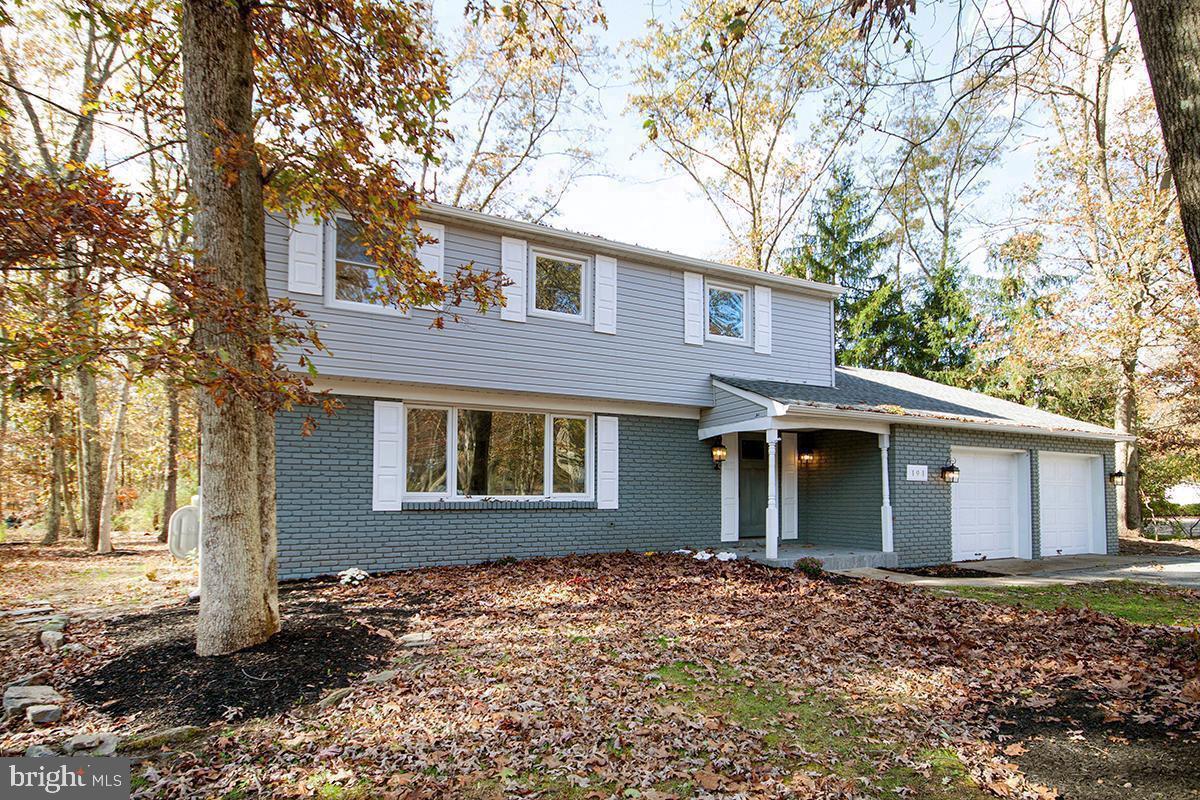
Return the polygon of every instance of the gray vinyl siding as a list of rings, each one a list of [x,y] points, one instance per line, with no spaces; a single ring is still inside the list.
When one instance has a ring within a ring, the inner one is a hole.
[[[697,420],[636,416],[619,416],[619,509],[599,510],[594,502],[560,502],[410,503],[402,511],[372,512],[373,399],[342,396],[345,407],[308,437],[300,436],[304,410],[281,413],[277,418],[277,495],[280,577],[300,578],[358,567],[371,572],[446,564],[463,564],[510,557],[522,558],[596,552],[670,550],[678,547],[719,546],[720,512],[720,472],[713,469],[709,447],[697,438]]]
[[[1114,445],[1110,442],[1033,434],[983,432],[919,426],[895,425],[891,440],[890,480],[892,490],[894,547],[902,567],[948,562],[952,557],[951,486],[940,479],[940,468],[950,460],[952,446],[1027,450],[1030,454],[1030,466],[1032,518],[1032,554],[1038,559],[1041,550],[1039,513],[1040,503],[1038,457],[1041,451],[1077,453],[1103,456],[1105,475],[1114,469]],[[1111,554],[1117,551],[1116,501],[1114,487],[1105,480],[1104,487],[1105,495],[1107,550]],[[919,482],[906,480],[907,464],[923,464],[929,467],[929,481]]]
[[[833,381],[831,303],[828,299],[772,287],[773,353],[757,354],[751,344],[707,342],[700,346],[684,344],[683,271],[617,260],[617,334],[595,333],[590,321],[580,322],[529,315],[525,323],[501,320],[497,311],[483,315],[465,309],[460,322],[448,321],[444,330],[431,330],[432,312],[416,309],[407,317],[326,306],[322,297],[291,294],[298,307],[320,326],[321,338],[332,353],[315,355],[313,362],[324,376],[386,380],[490,390],[508,390],[708,407],[712,400],[710,373],[765,375],[781,380],[828,385]],[[500,257],[500,236],[446,224],[445,275],[470,262],[481,268],[498,269]],[[287,296],[288,231],[285,224],[271,217],[266,229],[268,286],[273,297]]]
[[[713,407],[701,411],[700,422],[700,427],[705,428],[744,422],[764,416],[768,413],[762,405],[749,400],[714,386],[712,393]]]
[[[853,431],[826,430],[813,433],[814,458],[811,464],[798,467],[799,497],[798,539],[804,543],[874,550],[882,549],[882,466],[877,434]]]

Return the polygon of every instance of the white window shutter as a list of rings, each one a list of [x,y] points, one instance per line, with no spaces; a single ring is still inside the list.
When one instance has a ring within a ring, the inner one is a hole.
[[[739,540],[739,436],[736,432],[722,435],[722,443],[727,451],[726,460],[721,468],[721,532],[720,537],[722,542],[733,542]]]
[[[594,330],[601,333],[616,334],[617,272],[617,263],[615,258],[598,254],[594,260],[595,281],[594,304]]]
[[[798,538],[798,509],[797,434],[784,432],[781,436],[781,522],[780,531],[782,539],[793,540]]]
[[[758,286],[754,290],[754,349],[756,353],[770,354],[772,350],[772,322],[771,318],[772,310],[771,288]]]
[[[501,319],[525,323],[528,288],[528,256],[527,244],[525,240],[507,237],[501,237],[501,269],[510,282],[504,289],[506,304],[501,310]]]
[[[684,337],[685,343],[699,345],[703,344],[704,338],[704,279],[700,273],[684,272]]]
[[[324,226],[321,221],[310,217],[303,216],[290,223],[288,277],[288,291],[294,293],[322,295],[323,290],[323,273],[324,261],[323,230]]]
[[[611,416],[597,416],[596,421],[596,429],[597,441],[596,454],[597,472],[596,489],[597,509],[618,509],[619,467],[618,418]]]
[[[436,275],[439,279],[443,279],[445,243],[445,228],[441,224],[429,222],[419,222],[419,230],[423,236],[434,237],[437,241],[424,243],[418,249],[418,258],[424,269]]]
[[[376,401],[374,407],[373,474],[373,500],[372,507],[374,511],[401,511],[405,477],[404,430],[404,407],[402,402]]]

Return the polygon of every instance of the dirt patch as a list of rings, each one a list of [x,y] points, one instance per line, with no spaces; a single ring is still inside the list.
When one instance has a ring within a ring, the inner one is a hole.
[[[936,565],[908,568],[887,568],[886,571],[925,577],[948,578],[982,578],[1005,577],[1006,573],[992,571],[992,572],[961,567],[951,564]]]
[[[1200,539],[1191,539],[1160,541],[1134,536],[1122,536],[1119,540],[1119,552],[1123,555],[1156,555],[1200,557]]]
[[[1071,693],[1052,708],[1036,712],[1029,709],[1017,709],[1008,713],[1001,729],[1010,757],[1036,782],[1056,787],[1063,798],[1086,798],[1093,800],[1178,800],[1200,797],[1200,738],[1171,735],[1157,728],[1124,722],[1105,722],[1102,712],[1079,695]]]
[[[284,629],[264,644],[225,657],[201,658],[194,653],[197,605],[114,619],[107,624],[107,635],[121,642],[121,653],[95,670],[76,679],[69,688],[76,699],[135,725],[207,724],[219,720],[238,720],[271,715],[317,700],[327,690],[348,685],[355,676],[375,669],[397,645],[393,639],[377,632],[381,628],[398,637],[415,610],[413,605],[380,608],[328,601],[320,597],[321,583],[286,589],[280,594]]]

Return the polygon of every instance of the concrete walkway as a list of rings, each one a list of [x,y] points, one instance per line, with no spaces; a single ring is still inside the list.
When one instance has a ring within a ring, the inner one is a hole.
[[[899,573],[873,568],[844,570],[844,574],[922,586],[943,586],[962,585],[1029,586],[1082,583],[1117,580],[1129,580],[1200,589],[1200,559],[1188,556],[1106,555],[1076,555],[1049,557],[1038,560],[1004,559],[956,563],[962,568],[997,573],[996,577],[980,578],[938,578]]]

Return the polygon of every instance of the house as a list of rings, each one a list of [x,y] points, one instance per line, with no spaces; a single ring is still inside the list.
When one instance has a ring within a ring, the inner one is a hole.
[[[878,565],[917,565],[954,560],[1116,551],[1114,442],[1124,437],[1112,430],[902,374],[834,367],[834,304],[838,287],[673,254],[434,204],[422,213],[421,228],[436,239],[418,254],[428,269],[446,274],[467,263],[504,271],[511,282],[502,311],[465,316],[438,331],[429,310],[400,311],[364,302],[372,273],[348,219],[267,223],[269,291],[290,298],[317,323],[330,352],[316,357],[320,387],[338,395],[345,407],[308,438],[300,435],[303,410],[281,414],[276,423],[280,576],[301,577],[355,567],[377,570],[581,552],[668,550],[679,547],[737,547],[781,564],[808,553]]]

